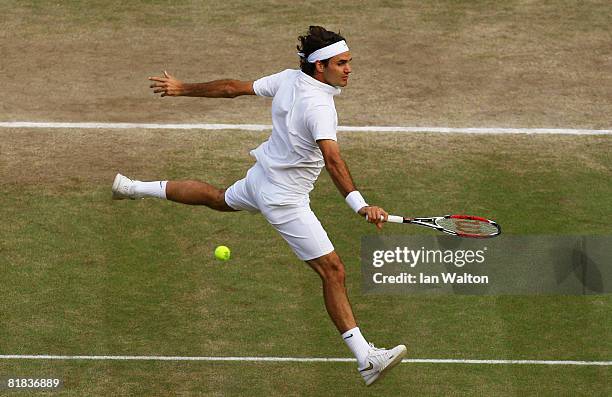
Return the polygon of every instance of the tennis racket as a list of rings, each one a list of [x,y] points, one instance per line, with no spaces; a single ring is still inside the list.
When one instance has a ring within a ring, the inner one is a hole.
[[[395,223],[403,223],[414,224],[432,228],[445,233],[461,237],[474,238],[489,238],[497,236],[501,233],[501,228],[496,222],[481,217],[466,215],[449,215],[436,217],[418,218],[409,218],[400,216],[388,215],[388,222]]]

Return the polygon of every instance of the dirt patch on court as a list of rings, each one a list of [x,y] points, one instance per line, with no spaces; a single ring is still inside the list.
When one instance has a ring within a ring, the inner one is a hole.
[[[338,4],[319,2],[291,6],[276,2],[177,3],[171,6],[138,1],[126,3],[93,2],[81,3],[22,3],[6,9],[5,26],[0,35],[5,100],[0,103],[2,120],[180,122],[269,122],[269,100],[249,98],[218,100],[188,98],[160,99],[151,95],[146,78],[166,68],[184,80],[199,81],[228,77],[251,79],[297,65],[296,38],[310,23],[321,23],[346,35],[354,57],[354,72],[349,85],[337,99],[341,125],[412,125],[609,128],[609,116],[612,112],[612,46],[612,18],[608,2],[458,2],[454,1],[414,2],[393,1]]]

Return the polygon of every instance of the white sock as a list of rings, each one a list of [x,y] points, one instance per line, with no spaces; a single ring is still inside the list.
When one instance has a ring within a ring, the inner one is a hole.
[[[133,192],[136,197],[151,197],[155,198],[166,199],[166,185],[167,181],[157,181],[149,182],[133,181]]]
[[[349,348],[357,359],[358,368],[364,368],[366,365],[366,358],[370,347],[369,345],[362,335],[359,328],[355,326],[355,328],[349,330],[342,334],[342,337],[346,343]]]

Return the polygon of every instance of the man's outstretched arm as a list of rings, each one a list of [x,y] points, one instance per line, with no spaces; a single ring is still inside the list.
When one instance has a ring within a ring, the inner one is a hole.
[[[154,93],[160,93],[162,97],[167,96],[183,96],[198,97],[221,98],[232,98],[243,95],[255,95],[253,88],[253,81],[242,81],[230,79],[217,80],[203,83],[184,83],[164,71],[164,76],[160,77],[149,77],[149,80],[153,82],[150,87],[154,89]]]
[[[325,161],[325,165],[328,172],[334,183],[340,192],[345,198],[352,192],[357,190],[354,183],[347,166],[341,156],[339,146],[337,142],[330,139],[316,141],[323,155]],[[383,222],[387,220],[388,214],[381,207],[367,205],[359,209],[358,213],[363,216],[367,216],[369,223],[374,223],[381,230]]]

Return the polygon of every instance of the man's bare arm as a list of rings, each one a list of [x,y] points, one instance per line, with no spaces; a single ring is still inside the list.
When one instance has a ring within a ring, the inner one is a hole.
[[[323,155],[325,162],[325,166],[331,178],[343,197],[346,197],[352,191],[357,190],[354,183],[347,166],[345,162],[341,156],[339,146],[337,142],[333,140],[319,140],[317,142]]]
[[[253,88],[253,81],[242,81],[230,79],[217,80],[203,83],[184,83],[164,71],[164,76],[160,77],[148,77],[154,83],[149,87],[154,89],[154,93],[160,93],[162,97],[167,96],[183,96],[198,97],[221,98],[232,98],[243,95],[255,95]]]
[[[351,192],[357,190],[347,166],[340,153],[340,149],[338,143],[330,139],[317,141],[323,155],[325,161],[325,165],[328,172],[334,183],[344,198]],[[367,206],[360,209],[358,213],[363,216],[367,216],[369,223],[375,223],[378,228],[382,228],[382,223],[387,220],[388,214],[382,208],[375,206]]]

